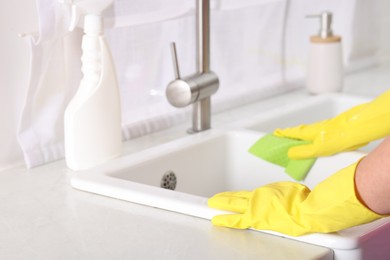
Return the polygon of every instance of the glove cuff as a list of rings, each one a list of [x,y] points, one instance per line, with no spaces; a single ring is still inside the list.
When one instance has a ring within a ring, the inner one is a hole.
[[[384,217],[374,212],[365,206],[358,198],[356,194],[356,189],[354,180],[356,168],[359,162],[357,162],[339,171],[316,186],[309,195],[306,200],[302,202],[302,216],[317,227],[317,232],[322,232],[327,233],[332,232],[358,225],[367,223],[380,218]]]

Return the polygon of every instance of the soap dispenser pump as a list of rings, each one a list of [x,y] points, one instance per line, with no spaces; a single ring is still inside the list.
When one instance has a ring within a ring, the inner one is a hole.
[[[310,37],[310,47],[309,52],[306,83],[309,93],[314,94],[318,94],[332,92],[337,92],[341,91],[343,84],[343,67],[341,37],[333,34],[332,27],[332,13],[325,11],[318,15],[308,15],[307,18],[319,18],[320,22],[320,28],[318,34]]]
[[[103,33],[104,29],[102,13],[108,6],[112,4],[113,0],[58,0],[72,5],[72,16],[71,31],[77,25],[79,16],[84,14],[84,34],[82,40],[82,54],[81,58],[83,75],[77,92],[66,108],[64,118],[65,157],[68,168],[76,171],[86,169],[102,163],[121,154],[122,146],[121,121],[121,112],[119,91],[116,73],[110,50]]]

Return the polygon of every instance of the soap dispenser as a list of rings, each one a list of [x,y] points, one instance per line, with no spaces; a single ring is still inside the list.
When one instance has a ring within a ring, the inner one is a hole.
[[[103,33],[104,29],[102,11],[112,4],[113,0],[67,0],[66,3],[72,4],[72,30],[77,25],[79,16],[84,15],[84,34],[82,40],[82,71],[83,75],[77,92],[66,108],[64,116],[65,157],[68,168],[76,171],[86,169],[102,163],[121,154],[122,145],[121,122],[121,112],[119,91],[116,73],[110,50]]]
[[[309,93],[314,94],[318,94],[332,92],[337,92],[341,91],[343,84],[343,67],[341,37],[334,35],[331,27],[332,25],[332,13],[325,11],[318,15],[307,15],[308,18],[320,18],[320,28],[318,35],[310,36],[310,46],[308,59],[307,76],[306,82]]]

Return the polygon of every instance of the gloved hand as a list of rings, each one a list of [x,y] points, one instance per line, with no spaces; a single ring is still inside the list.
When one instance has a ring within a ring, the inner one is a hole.
[[[236,212],[237,214],[218,215],[212,219],[212,223],[218,226],[230,227],[240,229],[252,228],[260,230],[272,230],[293,236],[297,236],[317,232],[323,233],[334,232],[357,225],[367,223],[382,217],[367,208],[357,199],[355,193],[354,176],[357,163],[356,163],[341,170],[316,186],[312,191],[302,184],[290,182],[282,182],[270,184],[256,189],[253,191],[223,192],[214,196],[208,200],[209,207],[224,210]]]
[[[293,147],[289,149],[288,156],[292,159],[300,159],[313,158],[330,155],[340,152],[354,150],[369,143],[374,140],[382,138],[390,134],[390,90],[383,94],[372,101],[352,108],[331,119],[312,124],[283,129],[276,129],[273,134],[280,137],[285,137],[303,140],[312,142],[311,144]]]

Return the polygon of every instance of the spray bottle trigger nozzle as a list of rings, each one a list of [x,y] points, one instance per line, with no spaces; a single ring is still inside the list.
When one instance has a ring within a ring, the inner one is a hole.
[[[73,31],[76,27],[79,21],[80,17],[80,12],[79,8],[75,5],[72,5],[71,17],[71,21],[68,29],[70,30],[68,31]]]

